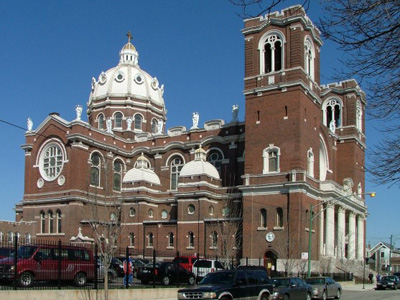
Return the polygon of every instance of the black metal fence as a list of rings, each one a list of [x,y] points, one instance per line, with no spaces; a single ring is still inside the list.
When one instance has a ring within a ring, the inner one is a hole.
[[[32,240],[26,241],[21,238],[15,238],[13,242],[0,242],[0,290],[9,289],[104,289],[104,267],[100,258],[97,246],[91,245],[84,245],[47,241]],[[147,264],[155,266],[155,262],[166,262],[171,261],[176,257],[211,259],[220,261],[227,268],[236,268],[241,263],[250,266],[249,259],[237,257],[222,257],[207,255],[166,251],[157,251],[151,248],[143,250],[128,247],[114,253],[108,272],[108,288],[150,288],[155,286],[154,280],[152,285],[144,285],[135,277],[140,267]],[[338,281],[353,280],[352,273],[331,273],[327,274],[311,274],[329,276]],[[125,274],[123,262],[131,258],[133,265],[132,274]],[[304,273],[288,274],[281,272],[274,272],[269,276],[274,277],[291,275],[292,276],[305,277]],[[257,262],[251,260],[252,265],[264,266],[264,261],[261,257]],[[133,276],[133,280],[129,280],[129,276]]]

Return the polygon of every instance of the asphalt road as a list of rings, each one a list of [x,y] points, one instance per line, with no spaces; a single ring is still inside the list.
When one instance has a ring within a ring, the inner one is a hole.
[[[353,291],[348,291],[344,290],[342,295],[341,300],[374,300],[399,300],[400,298],[400,290],[375,290],[371,289],[373,290]]]

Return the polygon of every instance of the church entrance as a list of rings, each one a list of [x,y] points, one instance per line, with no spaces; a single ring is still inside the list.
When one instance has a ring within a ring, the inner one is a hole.
[[[277,270],[276,266],[277,260],[277,255],[272,251],[266,251],[264,255],[264,265],[267,270],[269,276],[271,277],[275,277],[276,275]]]

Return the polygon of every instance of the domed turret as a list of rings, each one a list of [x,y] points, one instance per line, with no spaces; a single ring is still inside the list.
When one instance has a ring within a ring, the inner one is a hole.
[[[206,154],[205,150],[200,147],[200,148],[195,151],[195,158],[194,160],[187,163],[181,169],[179,177],[185,177],[203,175],[216,179],[220,179],[219,173],[218,172],[216,168],[210,163],[206,161]]]

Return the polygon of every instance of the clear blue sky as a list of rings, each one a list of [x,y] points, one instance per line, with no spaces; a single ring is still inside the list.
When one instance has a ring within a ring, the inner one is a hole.
[[[127,40],[126,33],[131,29],[133,36],[133,42],[139,53],[139,64],[143,70],[158,78],[160,83],[165,85],[164,97],[168,111],[167,128],[180,125],[191,127],[191,113],[197,111],[200,115],[200,124],[212,119],[231,119],[231,104],[240,104],[240,120],[244,119],[243,77],[244,73],[244,44],[241,32],[243,21],[236,14],[241,11],[226,0],[179,1],[175,0],[118,1],[82,0],[62,1],[51,0],[31,1],[12,1],[0,0],[0,119],[26,128],[26,119],[31,116],[35,129],[50,112],[59,112],[62,118],[72,121],[75,117],[75,104],[85,105],[89,97],[91,78],[118,64],[118,53]],[[3,144],[0,148],[1,185],[0,192],[0,220],[14,220],[14,205],[22,200],[24,185],[24,153],[20,146],[25,143],[24,130],[0,122],[0,138]],[[367,231],[367,242],[389,241],[390,234],[400,233],[396,221],[399,217],[398,187],[375,186],[367,180],[366,191],[377,191],[377,197],[366,199],[369,212]],[[335,66],[341,66],[338,60],[344,54],[336,51],[334,45],[326,42],[321,51],[321,65],[322,83],[331,82]],[[380,125],[367,120],[367,143],[369,147],[379,142],[380,134],[374,129]],[[315,22],[322,13],[317,0],[313,1],[308,13]],[[288,7],[302,1],[286,1]]]

